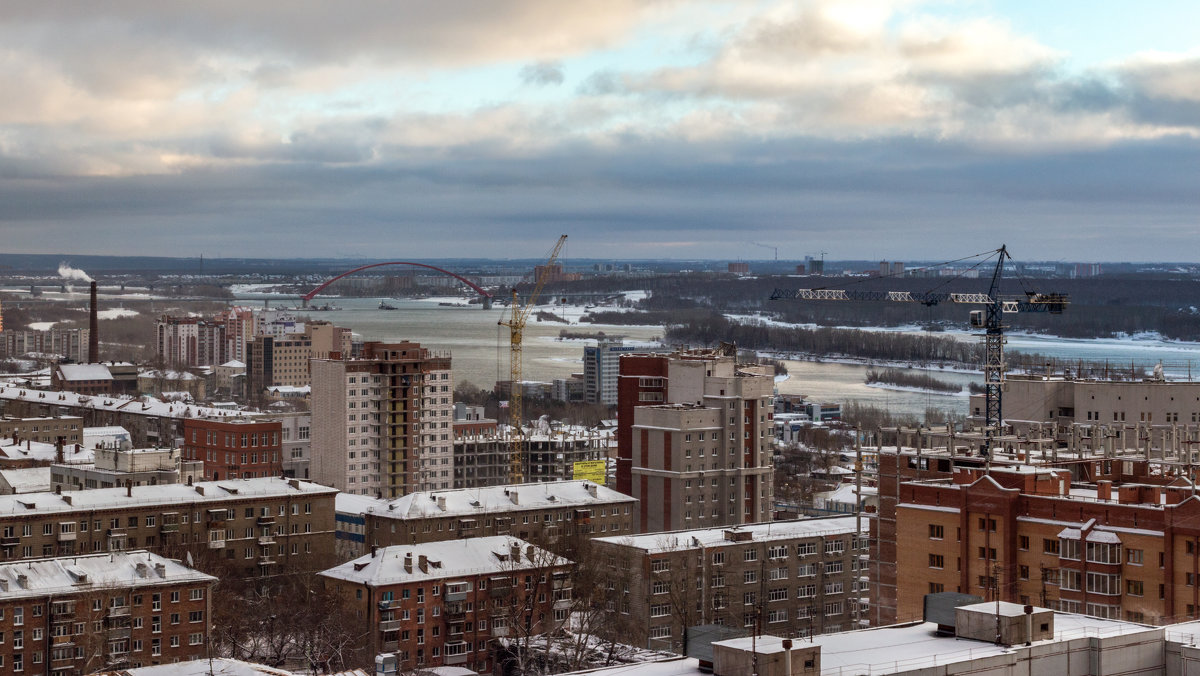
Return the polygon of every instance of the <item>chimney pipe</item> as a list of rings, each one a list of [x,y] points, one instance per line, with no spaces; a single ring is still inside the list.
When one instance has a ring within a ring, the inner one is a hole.
[[[55,449],[55,454],[56,462],[60,464],[65,462],[64,453],[65,436],[59,436],[56,438]]]
[[[89,363],[99,363],[98,332],[98,313],[97,290],[97,283],[93,280],[90,285],[90,311],[89,332],[88,357]]]

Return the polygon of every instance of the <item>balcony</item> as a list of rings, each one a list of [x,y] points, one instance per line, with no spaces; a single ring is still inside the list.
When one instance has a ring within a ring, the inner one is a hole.
[[[59,532],[58,537],[59,542],[73,541],[77,541],[77,534],[74,530],[69,532]]]
[[[449,603],[465,601],[468,596],[468,591],[463,591],[445,592],[445,601]]]
[[[501,585],[494,584],[489,587],[489,596],[492,598],[500,598],[509,596],[512,592],[512,586],[507,584]]]
[[[401,620],[386,620],[379,623],[379,630],[382,632],[396,631],[400,629],[402,622]]]
[[[275,540],[273,536],[261,536],[257,538],[258,545],[263,546],[269,546],[275,544]]]
[[[128,639],[131,635],[131,627],[127,626],[122,627],[117,627],[111,628],[106,631],[107,637],[110,640]]]
[[[175,533],[179,531],[180,527],[179,523],[163,523],[161,527],[161,532],[165,534],[170,533]]]
[[[446,644],[443,662],[446,665],[454,665],[465,664],[469,658],[469,654],[466,650],[466,643],[459,643],[455,644]],[[449,652],[451,650],[462,651],[453,654]]]
[[[225,547],[225,542],[224,538],[219,540],[209,540],[208,545],[208,549],[220,549]]]
[[[17,546],[20,542],[20,538],[15,536],[8,536],[0,538],[0,547],[13,547]]]
[[[258,565],[263,566],[267,566],[276,564],[274,557],[270,556],[259,556],[258,559]]]
[[[381,652],[392,652],[398,650],[399,641],[385,641],[381,643]]]
[[[268,526],[273,526],[276,522],[275,517],[269,516],[261,516],[257,518],[256,524],[261,527]]]
[[[130,606],[116,606],[114,607],[109,607],[106,616],[109,618],[121,618],[130,616]]]
[[[491,631],[491,636],[498,638],[507,637],[509,634],[509,627],[493,627]]]

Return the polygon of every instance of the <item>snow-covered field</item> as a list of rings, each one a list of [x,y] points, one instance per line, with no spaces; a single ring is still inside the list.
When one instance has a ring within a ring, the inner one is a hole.
[[[28,324],[27,326],[29,330],[38,331],[46,331],[51,329],[57,322],[51,321],[45,322],[33,322]]]
[[[97,317],[100,319],[110,320],[119,318],[136,316],[140,314],[139,312],[131,309],[123,308],[114,308],[97,311]]]

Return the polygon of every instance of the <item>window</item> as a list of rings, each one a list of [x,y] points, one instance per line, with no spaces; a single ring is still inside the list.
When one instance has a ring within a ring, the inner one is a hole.
[[[1068,591],[1081,591],[1081,577],[1079,571],[1070,569],[1062,569],[1060,572],[1060,583],[1061,589]]]
[[[1055,539],[1043,539],[1043,554],[1053,554],[1057,555],[1059,552],[1059,540]]]
[[[668,559],[656,559],[651,562],[651,568],[652,572],[665,572],[670,570],[670,563]]]
[[[751,584],[757,582],[757,570],[747,570],[743,572],[743,584]]]
[[[840,540],[826,541],[824,547],[824,552],[826,555],[843,553],[845,549],[845,541],[838,539]]]
[[[1080,560],[1081,551],[1080,550],[1080,541],[1075,539],[1068,539],[1064,538],[1060,540],[1060,558],[1066,560]]]
[[[771,559],[786,558],[788,555],[788,545],[780,545],[778,546],[773,546],[768,549],[768,558]]]
[[[1144,596],[1144,583],[1140,580],[1126,580],[1126,593],[1131,596]]]
[[[650,617],[662,617],[670,615],[670,604],[652,604],[650,607]]]
[[[1119,564],[1121,560],[1120,545],[1114,543],[1092,542],[1086,542],[1086,553],[1087,561],[1096,563],[1109,564]]]
[[[930,524],[928,528],[929,528],[929,538],[932,539],[939,539],[939,540],[944,538],[944,528],[942,525],[934,524]]]
[[[797,569],[797,577],[808,577],[816,575],[816,563],[810,563],[808,564],[801,564]]]
[[[997,529],[996,519],[980,517],[978,520],[979,526],[979,530],[986,531],[995,532]]]
[[[1144,551],[1140,549],[1126,549],[1126,563],[1132,565],[1143,565]]]
[[[758,553],[757,549],[750,548],[743,551],[743,560],[747,562],[756,561],[758,557]]]
[[[797,556],[801,557],[816,554],[816,542],[805,542],[797,545]]]
[[[928,554],[929,562],[929,567],[939,569],[944,568],[944,556],[939,554]]]
[[[1025,535],[1018,536],[1018,548],[1022,550],[1028,550],[1030,542],[1029,537]]]
[[[824,607],[824,614],[827,616],[839,615],[843,613],[844,605],[840,600],[835,602],[827,602]]]

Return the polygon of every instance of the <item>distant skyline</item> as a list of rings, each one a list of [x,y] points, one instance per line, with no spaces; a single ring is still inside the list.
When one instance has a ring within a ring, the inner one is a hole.
[[[829,0],[648,0],[366,1],[345,6],[316,0],[184,3],[121,0],[110,4],[12,3],[0,18],[0,252],[284,258],[538,258],[565,231],[569,258],[754,260],[773,257],[761,245],[778,246],[780,258],[939,260],[1008,245],[1018,261],[1200,261],[1200,3],[1179,1]]]

